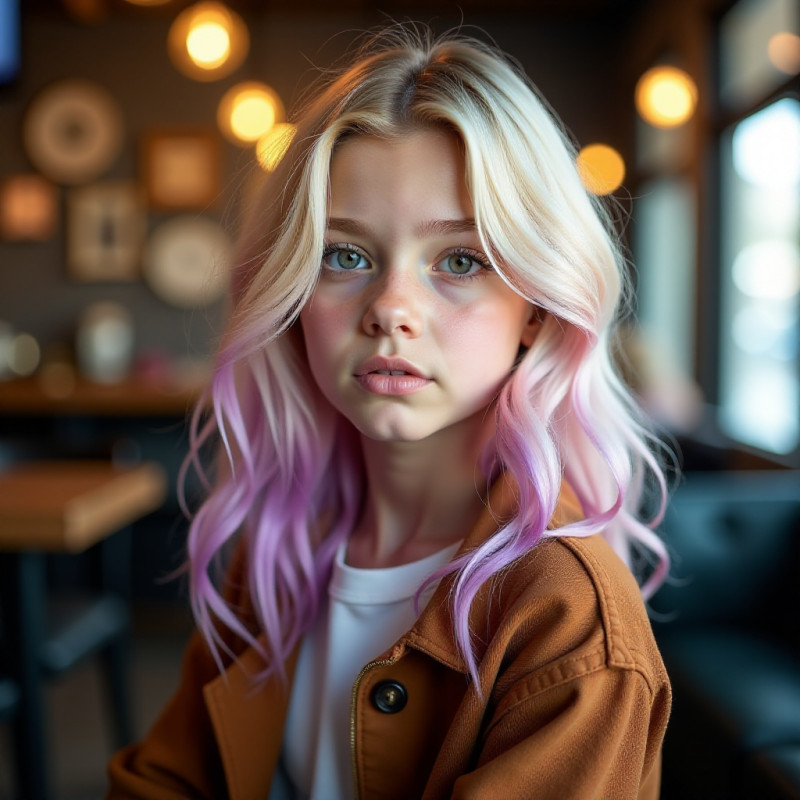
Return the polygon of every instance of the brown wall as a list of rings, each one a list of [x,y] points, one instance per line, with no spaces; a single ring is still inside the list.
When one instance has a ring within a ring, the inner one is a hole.
[[[323,67],[347,52],[352,35],[340,31],[358,31],[382,22],[375,14],[317,14],[313,16],[249,12],[245,17],[251,33],[251,50],[245,65],[223,81],[198,83],[180,75],[168,60],[165,44],[170,15],[127,13],[90,26],[75,22],[54,4],[51,9],[29,9],[23,18],[23,73],[15,85],[0,92],[0,176],[33,171],[23,149],[20,130],[25,110],[38,91],[57,79],[73,77],[91,80],[110,90],[124,110],[126,143],[120,158],[102,179],[136,179],[140,137],[151,128],[180,125],[214,125],[217,102],[228,87],[244,79],[261,79],[272,85],[288,105],[316,73],[315,66]],[[621,45],[630,20],[623,15],[540,15],[519,12],[468,16],[464,22],[481,27],[522,64],[582,144],[604,139],[625,152],[631,119],[627,98],[619,96],[619,74],[625,55]],[[96,299],[111,299],[127,305],[134,317],[138,350],[165,348],[175,355],[202,354],[211,349],[222,318],[221,304],[194,313],[172,308],[157,298],[142,280],[131,283],[82,284],[72,281],[66,272],[63,217],[66,191],[60,188],[61,225],[55,239],[42,243],[0,243],[0,319],[34,334],[44,344],[71,339],[75,321],[82,308]],[[223,192],[215,214],[231,227],[235,227],[235,194],[251,166],[250,152],[224,144]],[[461,15],[438,14],[434,25],[440,30],[458,24]],[[147,216],[150,230],[167,216],[152,213]]]

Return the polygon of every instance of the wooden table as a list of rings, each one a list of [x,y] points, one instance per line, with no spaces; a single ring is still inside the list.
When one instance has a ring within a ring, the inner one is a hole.
[[[80,552],[160,506],[164,500],[166,483],[163,471],[153,463],[142,464],[127,469],[115,467],[109,462],[81,461],[38,461],[20,465],[0,476],[0,551],[15,551]]]
[[[0,474],[0,610],[3,622],[3,647],[10,665],[11,677],[19,686],[19,709],[14,722],[15,757],[20,795],[28,800],[45,800],[49,794],[42,684],[45,677],[67,671],[86,655],[102,651],[114,706],[118,747],[132,738],[127,691],[129,604],[126,589],[130,562],[127,553],[113,552],[112,541],[126,541],[124,537],[112,536],[161,505],[166,494],[166,478],[158,465],[147,463],[123,469],[106,462],[69,460],[22,463]],[[45,556],[49,553],[79,553],[99,543],[100,562],[97,592],[68,622],[55,631],[48,626]]]
[[[78,378],[64,384],[52,385],[38,377],[22,378],[0,382],[0,415],[88,415],[106,417],[153,416],[184,416],[189,413],[201,395],[205,380],[203,375],[183,380],[149,380],[130,378],[111,384],[102,384]]]

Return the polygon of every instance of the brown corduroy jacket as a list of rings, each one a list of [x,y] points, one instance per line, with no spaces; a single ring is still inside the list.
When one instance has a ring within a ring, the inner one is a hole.
[[[413,627],[395,645],[362,670],[353,689],[350,738],[353,757],[354,796],[362,798],[526,798],[562,800],[655,800],[659,794],[661,744],[670,708],[670,687],[635,580],[601,536],[546,540],[481,591],[471,611],[473,629],[481,639],[479,694],[455,645],[448,603],[449,579],[443,580]],[[245,649],[221,676],[201,637],[197,633],[187,649],[179,690],[143,742],[120,751],[111,761],[109,798],[172,800],[185,797],[267,800],[281,750],[289,693],[277,678],[255,686],[251,677],[265,666],[255,649]],[[473,548],[497,530],[497,522],[513,505],[513,491],[502,481],[494,488],[489,506],[465,541],[462,550]],[[387,680],[406,689],[407,704],[397,713],[382,712],[373,699],[373,688]],[[558,525],[581,516],[570,490],[564,489],[553,523]]]

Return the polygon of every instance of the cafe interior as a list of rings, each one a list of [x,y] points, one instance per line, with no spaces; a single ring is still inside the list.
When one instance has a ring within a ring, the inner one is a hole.
[[[575,146],[577,170],[587,190],[607,204],[628,253],[634,291],[621,345],[625,378],[679,457],[670,504],[658,529],[672,557],[670,578],[647,605],[673,686],[674,704],[664,746],[662,797],[668,800],[800,798],[800,55],[800,4],[795,0],[415,0],[0,0],[0,748],[0,800],[86,800],[104,795],[106,761],[118,746],[143,736],[178,683],[182,650],[193,627],[182,565],[187,524],[178,497],[179,474],[189,443],[189,418],[202,399],[227,311],[227,267],[247,200],[274,168],[294,134],[292,113],[308,85],[349,52],[358,33],[397,21],[416,20],[442,32],[456,27],[496,44],[516,59],[563,121]]]

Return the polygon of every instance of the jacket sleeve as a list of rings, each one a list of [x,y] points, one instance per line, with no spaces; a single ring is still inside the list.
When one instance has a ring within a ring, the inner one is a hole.
[[[177,800],[181,798],[214,798],[226,796],[226,789],[220,784],[223,772],[211,724],[202,695],[203,686],[220,673],[201,635],[196,631],[186,649],[179,688],[143,742],[132,745],[118,752],[109,763],[109,788],[106,800]]]
[[[654,800],[658,797],[660,778],[660,747],[669,711],[670,700],[668,685],[652,688],[639,671],[604,665],[575,677],[558,678],[570,671],[568,663],[549,670],[544,682],[541,676],[530,676],[511,687],[497,707],[486,730],[475,769],[459,778],[454,785],[453,797],[462,800],[477,798],[536,798],[540,800]]]
[[[211,722],[203,696],[203,688],[220,674],[219,667],[210,652],[203,636],[197,630],[189,642],[184,655],[179,687],[143,741],[125,748],[114,755],[108,765],[109,787],[106,800],[177,800],[181,798],[219,798],[227,795],[221,758]],[[245,548],[240,546],[234,550],[222,589],[226,601],[239,613],[246,625],[255,626],[245,582],[246,559]],[[243,643],[226,631],[220,631],[223,640],[233,653],[243,649]]]

